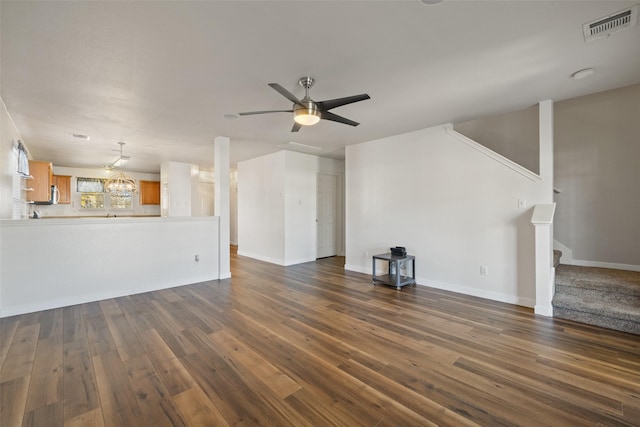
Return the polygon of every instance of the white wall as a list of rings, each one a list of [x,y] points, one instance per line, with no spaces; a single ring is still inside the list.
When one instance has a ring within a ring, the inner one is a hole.
[[[238,199],[237,176],[238,175],[237,170],[230,172],[230,243],[233,245],[238,245]]]
[[[311,155],[289,151],[285,151],[285,254],[284,265],[291,265],[311,261],[316,259],[317,246],[316,241],[316,218],[317,214],[316,205],[317,200],[316,191],[316,185],[318,157]]]
[[[317,249],[316,236],[317,196],[316,182],[318,172],[331,173],[339,176],[341,191],[344,173],[344,162],[307,154],[289,151],[283,151],[238,163],[238,254],[282,265],[288,265],[315,260]],[[340,250],[343,246],[343,215],[340,215],[338,227]],[[342,202],[343,195],[342,191],[338,196]]]
[[[273,154],[238,163],[238,254],[282,265],[285,259],[285,214],[284,203],[285,181],[285,152],[281,151]]]
[[[16,173],[13,157],[13,148],[21,138],[19,133],[8,113],[5,105],[0,97],[0,219],[12,219],[13,203],[12,197],[14,177]]]
[[[539,173],[539,128],[538,123],[539,111],[538,104],[526,109],[496,116],[486,117],[453,125],[455,130],[498,153],[536,173]]]
[[[555,229],[555,239],[572,250],[574,264],[640,270],[640,144],[640,84],[555,103],[555,186],[563,191],[555,197],[557,205]]]
[[[71,204],[43,205],[31,205],[30,210],[38,209],[43,217],[72,216],[97,216],[116,215],[120,216],[143,215],[160,215],[160,205],[140,205],[139,200],[139,194],[133,195],[133,209],[82,209],[80,203],[81,193],[77,192],[77,177],[106,179],[115,174],[114,171],[109,172],[101,168],[80,168],[62,167],[54,165],[53,170],[55,175],[66,175],[72,177],[70,186],[71,196]],[[125,174],[131,177],[137,181],[142,180],[159,181],[160,174],[132,172],[125,170]],[[109,195],[105,195],[105,200],[108,196]]]
[[[192,216],[192,199],[193,191],[192,189],[195,182],[197,192],[197,176],[194,180],[192,169],[194,165],[178,162],[165,162],[161,164],[161,215],[170,217],[179,216]]]
[[[339,160],[322,157],[318,157],[318,166],[317,173],[329,174],[337,176],[338,187],[337,202],[338,220],[336,224],[337,244],[337,255],[344,256],[345,254],[345,233],[344,229],[345,221],[345,194],[344,190],[345,186],[345,163],[343,160]]]
[[[535,305],[534,254],[534,230],[530,222],[532,205],[550,202],[549,185],[537,176],[483,149],[445,126],[441,126],[346,147],[346,269],[371,274],[371,255],[388,252],[391,246],[406,246],[408,253],[416,256],[417,283],[530,307]],[[487,266],[488,276],[480,275],[480,266]],[[518,199],[526,202],[526,208],[519,208]]]
[[[47,309],[217,279],[218,275],[218,217],[213,217],[193,218],[99,218],[32,220],[0,220],[2,257],[0,261],[0,317]],[[195,261],[195,254],[199,255],[199,262]]]

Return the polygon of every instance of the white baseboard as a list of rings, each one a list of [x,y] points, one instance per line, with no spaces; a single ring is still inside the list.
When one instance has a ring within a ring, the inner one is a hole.
[[[58,308],[121,297],[182,286],[198,283],[218,280],[217,275],[216,277],[206,278],[199,278],[195,283],[168,283],[150,287],[125,290],[100,292],[61,298],[39,301],[32,303],[21,304],[0,308],[0,318]]]
[[[285,265],[283,261],[284,260],[267,257],[261,255],[255,254],[238,249],[238,253],[236,253],[240,256],[243,256],[270,263],[283,266]]]
[[[270,263],[282,266],[289,266],[309,262],[315,261],[317,259],[314,257],[300,258],[292,260],[287,261],[286,263],[282,260],[268,257],[243,251],[239,249],[238,251],[238,255],[243,256]]]
[[[573,259],[571,265],[590,267],[594,267],[615,269],[640,272],[640,265],[636,265],[616,263],[601,262],[584,260],[579,260]],[[564,264],[570,264],[565,262]]]
[[[345,270],[357,272],[367,274],[371,274],[372,272],[371,268],[365,268],[360,266],[345,264],[344,267]]]
[[[535,299],[530,298],[526,298],[490,291],[449,283],[435,281],[424,278],[417,277],[416,281],[418,285],[431,287],[434,288],[458,293],[487,299],[532,308],[535,306]],[[344,266],[345,270],[357,272],[371,275],[372,271],[368,268],[354,265],[345,264]]]
[[[538,315],[540,315],[548,317],[553,317],[553,306],[549,305],[535,305],[534,309],[534,313]]]
[[[500,302],[532,308],[535,306],[535,299],[519,297],[514,295],[510,295],[461,285],[430,280],[422,278],[417,278],[416,280],[419,285],[429,286],[434,288],[482,298]]]

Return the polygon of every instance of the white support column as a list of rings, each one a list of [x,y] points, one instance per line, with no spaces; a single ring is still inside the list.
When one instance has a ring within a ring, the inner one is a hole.
[[[540,174],[545,190],[545,203],[553,203],[554,164],[553,152],[554,140],[554,120],[553,101],[547,100],[539,103],[539,162]]]
[[[536,301],[534,309],[536,314],[552,317],[553,313],[552,301],[555,290],[555,270],[553,266],[553,220],[555,209],[555,203],[553,203],[553,186],[554,170],[553,150],[554,134],[553,101],[546,100],[539,103],[539,153],[540,175],[545,189],[544,194],[544,202],[535,206],[531,221],[535,228],[535,271]]]
[[[230,140],[228,137],[220,136],[214,139],[214,214],[220,218],[219,222],[220,226],[219,239],[219,267],[220,279],[231,278],[230,265]]]

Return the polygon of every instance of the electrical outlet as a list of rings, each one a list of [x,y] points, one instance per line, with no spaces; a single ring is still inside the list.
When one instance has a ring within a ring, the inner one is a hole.
[[[480,266],[480,275],[485,276],[489,275],[488,274],[488,267],[486,266]]]
[[[199,262],[199,256],[197,253],[195,256],[195,261],[198,262]]]
[[[527,206],[527,200],[523,198],[519,198],[518,201],[518,208],[526,208]]]

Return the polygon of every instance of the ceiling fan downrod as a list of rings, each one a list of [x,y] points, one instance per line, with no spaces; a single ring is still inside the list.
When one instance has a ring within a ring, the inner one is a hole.
[[[309,95],[309,89],[313,87],[315,81],[313,78],[309,77],[303,77],[299,79],[299,85],[303,87],[305,90],[305,96],[304,100],[310,100]]]

